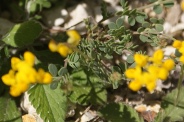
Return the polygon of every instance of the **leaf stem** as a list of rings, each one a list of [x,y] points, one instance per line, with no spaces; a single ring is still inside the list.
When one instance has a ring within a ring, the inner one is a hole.
[[[159,0],[159,1],[146,5],[138,8],[135,10],[144,10],[144,9],[152,7],[152,6],[166,3],[174,1],[175,0],[169,0],[161,1]]]
[[[178,103],[178,101],[180,96],[182,84],[183,79],[184,75],[184,65],[181,65],[181,72],[178,82],[177,88],[178,90],[176,98],[174,105],[176,106]]]

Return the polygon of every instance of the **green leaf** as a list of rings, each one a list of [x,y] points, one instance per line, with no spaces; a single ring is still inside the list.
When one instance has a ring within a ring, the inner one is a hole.
[[[16,105],[15,101],[11,98],[6,96],[7,97],[0,97],[0,122],[19,122],[23,121],[21,119],[21,114]]]
[[[163,31],[163,25],[161,24],[156,24],[155,27],[155,29],[159,32]]]
[[[135,54],[132,54],[128,56],[127,59],[127,63],[133,63],[134,61],[134,56],[133,55]]]
[[[10,31],[10,32],[5,35],[5,37],[3,37],[2,41],[11,46],[16,47],[21,47],[32,44],[35,39],[39,36],[42,31],[42,27],[41,26],[38,22],[34,21],[30,20],[32,21],[27,21],[25,22],[20,24],[16,24]]]
[[[154,12],[157,14],[163,13],[162,12],[162,6],[160,5],[155,5],[153,8]]]
[[[144,31],[146,29],[143,27],[139,27],[137,31],[140,33]]]
[[[134,17],[128,17],[128,22],[131,26],[135,25],[135,21]]]
[[[73,52],[75,53],[70,54],[67,58],[69,64],[72,68],[76,68],[80,66],[79,58],[79,54],[77,52]]]
[[[168,8],[172,7],[174,4],[174,2],[172,1],[168,2],[163,4],[163,5]]]
[[[117,27],[115,23],[114,22],[110,22],[108,25],[109,29],[117,29]]]
[[[178,89],[173,90],[172,92],[166,95],[163,99],[162,104],[161,102],[162,111],[160,111],[156,119],[157,122],[161,120],[161,121],[166,122],[166,121],[168,122],[183,121],[184,115],[184,87],[181,87],[181,90],[179,91],[180,93],[178,97]]]
[[[67,100],[65,95],[62,95],[63,93],[60,88],[61,87],[56,87],[58,88],[54,90],[50,89],[50,85],[44,85],[38,84],[31,87],[32,88],[28,91],[29,97],[29,99],[32,104],[36,110],[37,113],[41,115],[39,116],[46,122],[50,121],[51,122],[64,122],[65,118],[65,116],[67,109]]]
[[[49,64],[48,69],[50,73],[51,73],[53,77],[57,76],[57,71],[58,73],[57,67],[53,64]]]
[[[148,0],[151,2],[156,2],[158,0]]]
[[[62,76],[68,73],[68,71],[66,67],[62,67],[58,72],[58,75],[61,76]]]
[[[150,18],[150,20],[152,23],[156,23],[157,22],[157,18]]]
[[[109,103],[111,104],[107,104],[106,106],[99,110],[99,115],[104,117],[107,121],[116,122],[144,122],[142,118],[140,118],[138,114],[133,108],[123,104],[124,103]]]
[[[32,13],[36,12],[38,6],[36,2],[34,1],[29,1],[27,5],[30,5],[26,7],[28,8],[27,9],[28,13]]]
[[[69,97],[69,98],[72,102],[77,103],[82,105],[86,105],[90,104],[90,103],[94,105],[98,104],[103,105],[107,100],[107,93],[105,89],[101,88],[93,88],[89,86],[74,86],[73,89],[73,91]]]
[[[51,3],[48,1],[43,1],[42,4],[42,6],[46,8],[50,8],[51,7]]]
[[[142,42],[147,42],[148,38],[148,37],[144,35],[140,35],[139,38]]]
[[[57,88],[59,83],[58,81],[54,81],[50,84],[50,88],[53,90]]]
[[[142,23],[144,22],[144,16],[136,16],[135,18],[137,22]]]
[[[150,27],[150,23],[148,22],[143,22],[142,25],[142,27],[149,28]]]
[[[122,26],[124,19],[123,18],[119,18],[116,20],[116,24],[118,28]]]

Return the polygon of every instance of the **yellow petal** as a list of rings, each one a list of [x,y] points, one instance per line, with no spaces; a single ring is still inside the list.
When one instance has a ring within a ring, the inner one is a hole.
[[[168,70],[169,71],[173,69],[175,64],[173,60],[171,59],[167,59],[163,62],[162,66]]]
[[[146,87],[149,92],[153,92],[153,90],[154,90],[156,86],[156,82],[152,82],[148,84],[147,83]]]
[[[183,55],[179,58],[180,62],[184,63],[184,55]]]
[[[52,52],[56,52],[57,50],[57,45],[55,41],[53,40],[52,39],[49,43],[48,48],[49,46],[49,48]]]
[[[172,45],[174,47],[177,49],[179,49],[181,47],[182,43],[181,41],[177,40],[175,40]]]
[[[20,59],[16,57],[12,57],[11,60],[11,65],[12,69],[16,71],[17,69],[17,64],[21,62],[21,60]]]
[[[66,55],[68,55],[73,52],[72,51],[69,47],[65,46],[67,45],[59,44],[58,47],[58,52],[59,52],[61,56],[66,57],[68,56]]]
[[[35,57],[31,52],[28,51],[24,53],[24,60],[31,66],[33,66],[34,65]]]
[[[67,41],[68,43],[73,45],[76,46],[78,45],[81,39],[81,37],[77,31],[75,30],[69,30],[66,32],[69,37]]]
[[[136,65],[137,65],[141,67],[142,67],[146,65],[148,60],[148,56],[147,56],[140,54],[135,54],[134,57],[134,61],[135,59]]]
[[[48,84],[52,82],[52,77],[50,73],[46,72],[45,73],[43,79],[43,83],[46,84]]]
[[[157,64],[163,63],[162,62],[163,56],[164,58],[163,52],[160,48],[158,51],[157,49],[154,53],[152,59],[153,57],[153,62]]]
[[[158,72],[158,78],[162,80],[166,80],[169,73],[168,73],[167,69],[163,68],[160,68]]]
[[[141,90],[139,89],[143,86],[142,85],[139,81],[133,80],[135,81],[131,81],[128,86],[131,90],[136,91]]]

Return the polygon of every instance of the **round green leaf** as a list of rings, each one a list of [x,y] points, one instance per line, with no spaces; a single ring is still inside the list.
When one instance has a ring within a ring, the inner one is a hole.
[[[53,64],[49,64],[48,68],[50,73],[53,74],[51,75],[55,77],[56,76],[58,71],[56,66]]]
[[[162,6],[160,5],[155,5],[153,8],[154,12],[158,14],[160,14],[162,11]]]
[[[144,22],[144,16],[136,16],[136,18],[135,18],[137,22],[142,23]]]
[[[116,24],[114,22],[110,22],[108,25],[109,29],[117,29]]]
[[[159,32],[163,31],[163,25],[160,24],[156,24],[155,27],[155,29]]]
[[[144,35],[140,35],[139,37],[142,42],[147,42],[148,38],[148,37]]]
[[[16,47],[21,47],[32,44],[35,39],[39,36],[42,31],[42,27],[41,26],[38,22],[31,20],[32,21],[27,21],[23,23],[19,24],[17,24],[10,30],[11,31],[4,36],[6,37],[3,37],[2,41],[11,46]]]
[[[144,31],[146,29],[144,27],[140,27],[140,29],[139,27],[137,31],[140,33]]]
[[[58,81],[54,81],[50,84],[50,88],[53,90],[57,88],[58,86],[59,81],[58,83]]]
[[[150,23],[148,22],[143,22],[142,25],[143,27],[148,28],[150,27]]]
[[[62,67],[58,72],[58,75],[61,76],[66,75],[64,74],[68,73],[68,71],[66,67]]]
[[[116,23],[117,27],[121,27],[123,23],[123,18],[118,18],[116,21]]]
[[[150,18],[150,20],[152,23],[156,23],[157,21],[157,19],[155,18]]]
[[[134,62],[134,58],[132,53],[131,56],[130,54],[127,58],[127,63],[133,63]]]
[[[131,26],[135,25],[135,19],[132,17],[128,17],[128,22]]]

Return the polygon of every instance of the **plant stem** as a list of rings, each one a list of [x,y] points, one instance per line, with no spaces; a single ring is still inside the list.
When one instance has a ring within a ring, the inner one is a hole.
[[[177,88],[178,90],[176,98],[174,105],[176,106],[178,103],[179,98],[181,90],[183,78],[184,76],[184,65],[181,65],[181,70],[180,79],[179,77]]]
[[[175,0],[167,0],[163,1],[159,1],[152,3],[148,5],[143,6],[136,9],[137,10],[144,10],[144,9],[152,7],[152,6],[166,3],[174,1]]]

